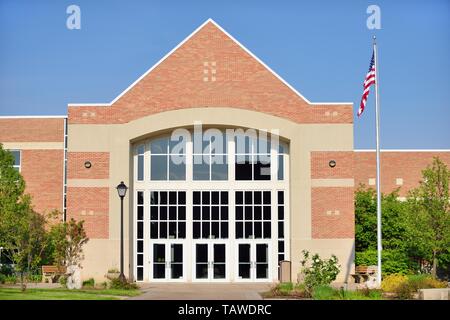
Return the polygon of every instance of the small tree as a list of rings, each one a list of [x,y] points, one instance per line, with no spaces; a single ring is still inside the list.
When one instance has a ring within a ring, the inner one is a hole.
[[[410,191],[408,199],[409,208],[407,229],[409,238],[408,241],[411,250],[422,256],[430,262],[432,266],[431,271],[433,277],[436,277],[438,259],[441,255],[449,252],[450,244],[450,209],[449,186],[450,172],[447,167],[437,156],[433,161],[432,164],[422,171],[423,180],[420,183],[419,187]]]
[[[336,278],[340,271],[340,266],[338,263],[338,258],[333,254],[330,259],[321,259],[319,255],[315,253],[310,259],[310,253],[304,249],[302,252],[303,256],[303,260],[301,260],[301,272],[306,291],[311,296],[315,288],[319,286],[326,285],[330,285]]]
[[[3,148],[0,143],[0,244],[4,249],[4,253],[15,265],[16,271],[20,272],[21,286],[22,290],[26,290],[26,278],[32,269],[38,266],[45,248],[46,241],[45,218],[32,210],[30,196],[25,194],[25,183],[19,172],[13,167],[14,159],[11,153]]]

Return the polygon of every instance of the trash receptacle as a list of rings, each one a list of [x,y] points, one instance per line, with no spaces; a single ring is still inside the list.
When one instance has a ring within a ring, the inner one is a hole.
[[[286,260],[283,260],[279,262],[279,280],[281,283],[290,282],[291,282],[291,262]]]

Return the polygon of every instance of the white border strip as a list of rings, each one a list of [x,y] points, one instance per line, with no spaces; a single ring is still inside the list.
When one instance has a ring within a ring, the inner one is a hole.
[[[353,102],[317,102],[313,103],[311,102],[301,94],[286,81],[274,71],[263,62],[249,50],[238,41],[214,21],[213,19],[209,18],[193,32],[168,53],[154,65],[149,69],[120,94],[110,103],[69,103],[68,106],[71,107],[94,106],[110,106],[117,101],[146,76],[167,58],[185,43],[206,25],[210,22],[212,23],[220,30],[252,57],[262,65],[290,89],[306,102],[311,105],[353,105]]]
[[[29,119],[38,118],[38,119],[43,118],[67,118],[67,116],[65,115],[58,116],[56,115],[51,115],[47,116],[43,115],[29,116],[19,116],[15,115],[17,116],[0,116],[0,119],[21,119],[21,118],[25,119]]]
[[[450,149],[382,149],[379,151],[384,152],[450,152]],[[375,152],[375,149],[355,149],[354,152]]]

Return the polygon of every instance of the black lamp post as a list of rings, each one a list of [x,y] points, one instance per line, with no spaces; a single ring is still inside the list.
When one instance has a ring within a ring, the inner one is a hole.
[[[121,201],[121,213],[120,234],[121,238],[120,259],[120,272],[119,279],[122,283],[126,283],[126,278],[124,274],[124,260],[123,239],[123,200],[126,194],[128,188],[124,183],[122,180],[121,182],[116,188]]]

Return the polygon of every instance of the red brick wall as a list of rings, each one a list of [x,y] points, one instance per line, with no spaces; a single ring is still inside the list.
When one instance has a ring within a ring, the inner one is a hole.
[[[109,152],[68,152],[68,179],[105,179],[109,178]],[[88,160],[91,164],[91,168],[86,168],[84,164]]]
[[[32,196],[32,203],[36,211],[42,213],[56,209],[62,211],[63,165],[64,150],[22,150],[21,171],[26,183],[26,192]]]
[[[60,142],[64,141],[64,118],[7,118],[5,119],[0,119],[0,142]]]
[[[111,106],[104,107],[86,106],[78,107],[74,106],[68,107],[69,123],[88,123],[92,124],[109,123],[125,123],[149,115],[169,110],[199,107],[231,107],[259,111],[300,123],[353,123],[353,114],[352,105],[310,105],[284,84],[212,23],[208,23],[198,32],[148,74],[129,91]],[[204,67],[204,62],[209,62],[208,66]],[[211,62],[215,62],[216,66],[212,67]],[[206,75],[209,81],[203,81]],[[212,82],[212,75],[216,80]],[[216,73],[212,74],[213,69]]]
[[[332,178],[336,179],[353,178],[353,160],[354,152],[352,151],[338,152],[340,151],[334,151],[330,152],[311,152],[311,179],[328,179]],[[330,160],[336,161],[336,165],[333,169],[329,165]]]
[[[381,168],[381,191],[388,194],[400,186],[400,196],[406,196],[409,190],[418,186],[422,176],[421,172],[428,165],[432,163],[433,157],[437,156],[450,167],[450,152],[382,152],[380,160]],[[375,188],[375,186],[369,186],[369,178],[376,178],[376,156],[375,152],[355,152],[355,187],[362,183],[367,187]],[[403,178],[403,186],[396,185],[396,178]]]
[[[354,202],[353,204],[354,189],[350,187],[322,187],[318,188],[312,188],[311,192],[312,200],[312,239],[318,239],[349,238],[354,238]]]
[[[93,238],[102,238],[107,239],[109,234],[108,230],[109,226],[108,218],[109,206],[109,189],[106,187],[68,187],[67,196],[67,219],[73,218],[77,220],[85,220],[85,227],[88,237]]]

